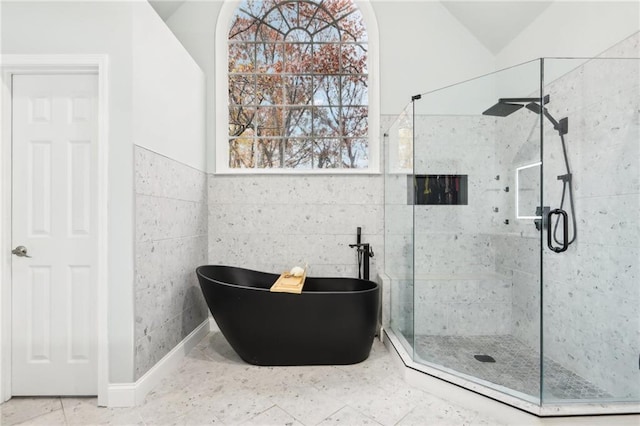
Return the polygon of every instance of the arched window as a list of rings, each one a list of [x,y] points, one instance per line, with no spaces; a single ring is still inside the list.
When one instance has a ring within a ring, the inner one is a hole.
[[[216,151],[224,155],[228,169],[291,169],[298,170],[321,169],[377,169],[377,164],[371,167],[372,157],[371,140],[369,55],[367,29],[361,11],[352,0],[242,0],[235,8],[227,36],[228,131],[226,152]]]

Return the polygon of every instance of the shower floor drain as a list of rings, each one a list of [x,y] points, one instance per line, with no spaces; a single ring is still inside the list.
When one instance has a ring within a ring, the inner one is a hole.
[[[492,356],[486,355],[474,355],[474,358],[479,361],[482,362],[495,363],[496,361]]]

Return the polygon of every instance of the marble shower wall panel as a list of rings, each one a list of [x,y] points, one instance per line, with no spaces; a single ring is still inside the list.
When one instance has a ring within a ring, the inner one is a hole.
[[[544,343],[545,354],[555,360],[560,359],[563,364],[578,374],[604,389],[617,398],[638,398],[637,348],[640,343],[638,327],[638,308],[639,304],[637,271],[631,266],[632,255],[638,260],[640,250],[635,249],[622,255],[623,250],[617,250],[605,255],[592,253],[585,259],[579,259],[580,263],[590,260],[594,265],[589,272],[582,269],[572,279],[562,275],[559,279],[547,278],[544,287]],[[607,282],[592,279],[603,275],[599,268],[618,267],[620,272],[617,277]],[[580,251],[599,251],[600,247],[581,247]],[[625,292],[626,297],[619,297],[618,292]]]
[[[511,283],[511,307],[510,334],[533,350],[539,351],[540,343],[540,300],[541,296],[540,285],[541,281],[540,274],[540,241],[539,236],[526,236],[522,234],[506,233],[502,234],[492,234],[491,239],[496,255],[496,273]]]
[[[355,250],[347,247],[356,241],[356,227],[362,227],[362,241],[370,243],[374,252],[370,265],[373,279],[376,269],[382,267],[384,259],[383,236],[383,178],[379,176],[346,176],[330,175],[326,176],[282,175],[210,175],[208,180],[209,202],[209,263],[238,266],[268,272],[279,273],[294,266],[308,263],[310,276],[357,276],[357,259]]]
[[[438,335],[461,336],[506,334],[510,333],[512,288],[510,281],[491,274],[481,275],[476,272],[470,276],[453,279],[449,278],[415,279],[415,334],[420,335]]]
[[[412,340],[414,327],[414,285],[413,280],[394,279],[390,280],[391,310],[391,324],[395,330],[400,331],[407,339]],[[389,324],[385,324],[387,327]]]
[[[507,194],[504,189],[508,184],[497,168],[496,135],[497,123],[494,118],[481,116],[420,116],[416,118],[415,174],[460,174],[468,176],[468,205],[418,205],[413,209],[414,225],[413,230],[415,286],[415,334],[462,336],[507,334],[511,331],[512,301],[510,275],[496,275],[496,258],[492,235],[505,229],[504,223]]]
[[[509,333],[534,351],[539,352],[540,336],[540,235],[531,219],[517,219],[516,204],[516,195],[518,191],[516,184],[516,174],[518,168],[540,162],[541,144],[539,116],[523,108],[507,117],[495,118],[496,166],[496,174],[500,175],[499,183],[501,190],[509,186],[509,192],[502,191],[495,203],[500,212],[500,220],[494,228],[490,238],[495,254],[495,272],[511,284],[511,316],[509,326]],[[535,190],[540,184],[539,179],[521,186]],[[540,198],[533,192],[531,199]],[[504,220],[509,220],[509,225],[504,224]],[[511,96],[519,96],[523,94],[515,93]],[[540,94],[528,94],[533,97]]]
[[[541,142],[539,116],[524,108],[507,117],[496,119],[496,167],[500,176],[500,185],[502,189],[509,187],[509,192],[502,192],[496,203],[502,214],[500,215],[501,221],[495,229],[496,233],[501,235],[510,234],[514,236],[533,237],[539,236],[532,220],[516,219],[515,199],[518,188],[516,188],[516,173],[518,168],[540,162]],[[540,184],[539,178],[532,182],[528,182],[522,186],[533,188]],[[504,226],[504,219],[509,219],[509,226]],[[539,198],[537,193],[530,198]],[[526,212],[527,216],[536,212]]]
[[[468,176],[468,205],[442,206],[416,205],[414,210],[415,254],[415,275],[488,273],[494,271],[494,255],[489,234],[500,227],[502,219],[500,212],[496,213],[494,209],[503,195],[502,182],[496,180],[495,120],[489,117],[463,116],[418,116],[415,120],[415,174],[460,174]]]
[[[139,378],[207,318],[207,310],[194,272],[196,267],[207,262],[207,231],[206,174],[144,148],[135,146],[136,225],[135,262],[135,378]]]
[[[477,233],[476,234],[436,232],[430,234],[424,233],[414,235],[415,256],[414,269],[416,276],[441,275],[449,276],[491,273],[495,270],[495,258],[490,235]]]
[[[562,363],[618,398],[640,398],[640,374],[637,368],[637,349],[640,345],[640,263],[640,229],[638,222],[640,211],[640,60],[594,59],[549,85],[547,91],[555,96],[551,113],[569,117],[569,133],[566,137],[569,160],[573,170],[578,239],[562,256],[544,251],[545,285],[544,310],[545,354]],[[550,174],[545,181],[545,191],[552,206],[558,206],[562,187],[555,182],[555,174],[564,173],[561,156],[551,151],[544,163]],[[616,55],[629,57],[638,51],[638,35],[615,47]],[[554,142],[554,134],[545,135],[545,146]]]

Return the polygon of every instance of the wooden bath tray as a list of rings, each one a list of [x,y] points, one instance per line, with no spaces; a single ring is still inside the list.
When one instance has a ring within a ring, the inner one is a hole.
[[[291,276],[288,272],[282,273],[270,289],[271,292],[283,292],[288,293],[301,294],[304,284],[306,277],[306,268],[302,276],[298,277]]]

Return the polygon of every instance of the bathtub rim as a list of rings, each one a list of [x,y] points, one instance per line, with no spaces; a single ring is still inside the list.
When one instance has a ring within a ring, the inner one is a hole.
[[[279,274],[265,272],[247,268],[227,265],[211,264],[201,265],[196,268],[196,274],[211,282],[234,288],[272,293],[269,288],[255,287],[248,286],[237,284],[228,283],[214,279],[200,272],[202,268],[214,266],[215,267],[222,267],[270,275],[274,276],[274,284]],[[381,286],[378,282],[371,280],[366,280],[358,278],[344,277],[307,277],[307,279],[325,279],[348,280],[353,280],[368,283],[372,283],[373,287],[362,290],[350,291],[305,291],[303,286],[302,294],[356,294],[360,294],[369,292],[373,292],[381,290]],[[294,294],[292,293],[282,293],[272,292],[275,294]]]

